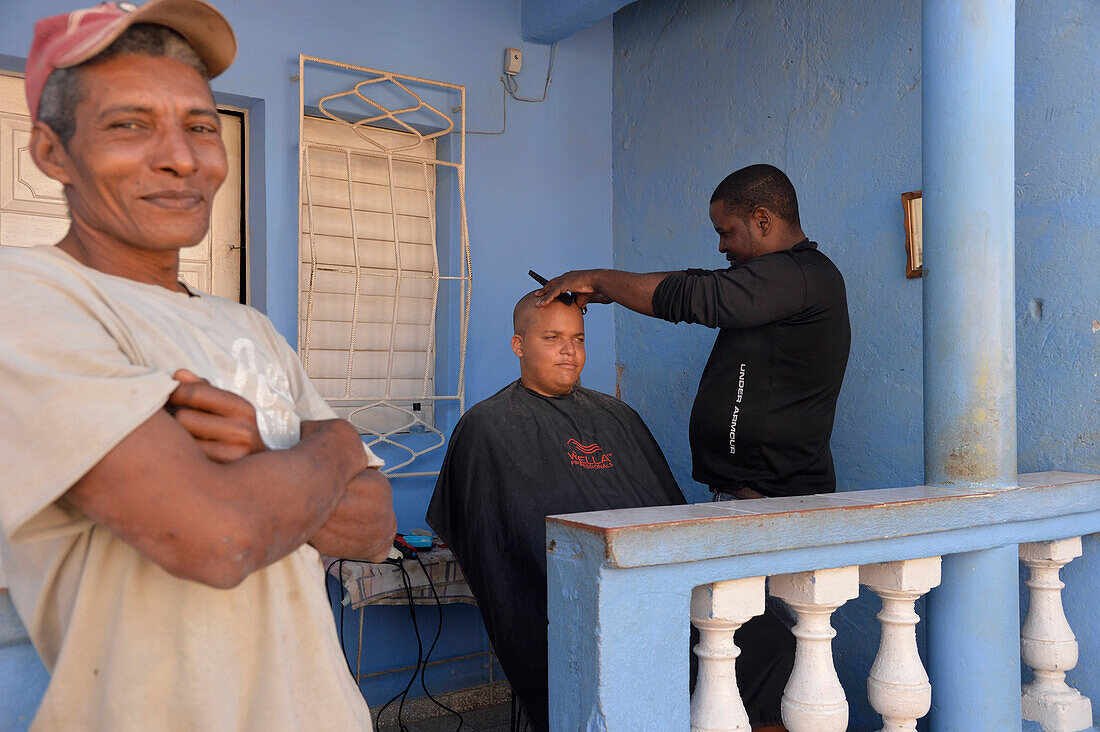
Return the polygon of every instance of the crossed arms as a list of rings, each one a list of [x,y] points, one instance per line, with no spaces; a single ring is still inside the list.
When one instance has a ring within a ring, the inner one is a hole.
[[[233,588],[253,572],[281,559],[307,541],[324,554],[377,561],[387,555],[396,527],[388,481],[375,469],[369,468],[361,440],[351,424],[337,419],[302,423],[300,443],[286,450],[266,450],[260,437],[253,408],[245,399],[217,388],[184,370],[174,375],[181,382],[165,406],[127,436],[66,492],[65,499],[171,574],[219,588]]]

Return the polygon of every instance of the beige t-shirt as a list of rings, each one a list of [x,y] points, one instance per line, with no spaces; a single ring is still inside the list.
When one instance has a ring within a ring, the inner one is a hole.
[[[368,708],[349,674],[323,588],[323,572],[317,551],[306,544],[227,591],[172,576],[106,529],[56,500],[121,440],[163,406],[176,384],[170,374],[183,367],[252,402],[264,441],[270,448],[286,448],[298,442],[300,420],[332,418],[333,412],[313,389],[292,349],[263,315],[245,306],[209,295],[193,296],[105,274],[82,265],[55,247],[0,250],[0,545],[11,596],[52,679],[33,724],[37,730],[347,730],[372,728]],[[367,450],[373,466],[382,463]]]

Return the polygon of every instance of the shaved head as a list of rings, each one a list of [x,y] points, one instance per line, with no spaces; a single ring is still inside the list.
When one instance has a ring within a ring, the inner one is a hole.
[[[514,334],[523,335],[537,322],[540,314],[545,308],[539,308],[535,305],[542,297],[535,295],[536,291],[531,291],[522,297],[517,303],[513,311],[513,320]],[[551,307],[557,307],[559,304],[564,307],[576,308],[580,312],[576,305],[565,305],[558,300],[553,303]]]
[[[556,300],[540,308],[536,304],[541,298],[531,291],[517,302],[513,312],[514,334],[512,338],[512,350],[520,361],[521,383],[529,389],[547,396],[556,396],[569,393],[577,383],[585,362],[584,321],[581,309],[576,305]]]

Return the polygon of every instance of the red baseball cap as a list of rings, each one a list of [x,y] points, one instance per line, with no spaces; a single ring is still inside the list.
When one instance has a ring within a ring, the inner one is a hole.
[[[32,118],[37,119],[39,101],[47,79],[54,69],[72,67],[90,59],[105,49],[133,24],[144,23],[163,25],[179,33],[194,49],[206,66],[211,78],[219,75],[233,62],[237,48],[235,36],[227,20],[217,9],[202,0],[150,0],[140,7],[127,2],[104,2],[97,6],[39,20],[35,25],[34,36],[26,67],[25,91]]]

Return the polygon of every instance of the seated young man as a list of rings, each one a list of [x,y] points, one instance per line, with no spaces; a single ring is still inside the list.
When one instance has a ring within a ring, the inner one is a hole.
[[[584,321],[580,308],[557,301],[544,308],[535,308],[538,298],[531,292],[515,305],[512,348],[520,362],[520,379],[470,409],[455,427],[427,515],[427,521],[452,550],[477,598],[485,626],[503,668],[535,729],[544,730],[548,725],[545,518],[549,515],[596,510],[685,503],[659,446],[637,413],[620,400],[577,386],[585,362]]]

